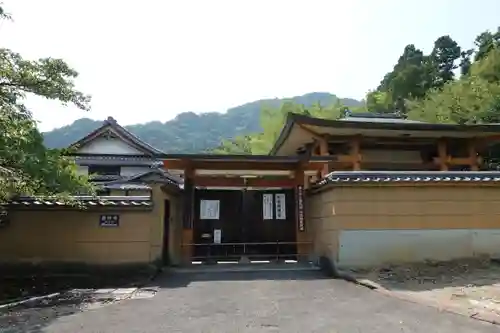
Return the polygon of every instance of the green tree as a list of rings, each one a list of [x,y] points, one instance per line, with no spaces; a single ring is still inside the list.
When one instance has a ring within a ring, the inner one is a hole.
[[[429,91],[425,98],[418,100],[409,101],[409,109],[408,116],[410,119],[421,120],[433,123],[446,123],[467,124],[495,122],[499,121],[500,110],[496,109],[496,102],[500,94],[500,86],[495,83],[491,83],[484,79],[477,76],[468,76],[461,80],[448,82],[440,89],[435,88]]]
[[[435,42],[433,50],[429,56],[429,61],[433,71],[433,87],[441,87],[446,83],[454,79],[454,71],[458,66],[457,61],[462,56],[462,52],[461,48],[456,41],[453,40],[449,35],[439,37]]]
[[[468,74],[471,66],[472,64],[471,58],[474,52],[474,49],[468,49],[470,50],[461,51],[459,68],[460,66],[460,72],[462,76]]]
[[[405,48],[397,63],[392,71],[386,74],[377,89],[378,92],[385,92],[388,100],[392,102],[391,111],[399,111],[403,113],[407,113],[406,99],[413,98],[420,98],[424,96],[428,89],[432,86],[435,81],[433,75],[434,71],[428,57],[424,55],[422,51],[416,48],[414,44],[408,44]]]
[[[378,91],[374,91],[367,94],[366,99],[366,109],[371,112],[378,113],[389,113],[393,112],[393,104],[390,93]]]
[[[500,47],[500,26],[495,33],[489,32],[491,31],[486,31],[477,36],[475,40],[475,44],[477,49],[474,59],[475,61],[479,61],[483,59],[491,50],[495,48]]]
[[[264,105],[261,110],[261,126],[263,130],[259,133],[237,137],[231,140],[226,140],[218,147],[211,151],[215,153],[236,154],[267,154],[270,150],[278,138],[284,125],[287,115],[290,113],[305,115],[317,118],[330,119],[337,119],[341,117],[342,113],[346,108],[338,99],[336,102],[330,105],[322,105],[319,103],[314,103],[309,107],[290,101],[285,101],[278,107]],[[352,111],[358,111],[357,109]]]
[[[471,67],[470,71],[472,75],[478,76],[490,82],[500,82],[500,44],[499,46],[490,50],[488,54],[484,56],[481,60],[474,63]]]
[[[36,125],[31,113],[24,104],[26,97],[31,94],[58,101],[64,104],[73,104],[84,110],[89,110],[90,97],[75,89],[73,80],[79,74],[60,59],[46,58],[35,61],[26,60],[19,54],[2,47],[0,51],[0,130],[1,134],[0,139],[0,202],[4,202],[17,195],[58,195],[65,198],[68,194],[81,191],[92,192],[93,190],[86,177],[77,174],[75,164],[70,158],[64,157],[64,151],[47,149],[43,143],[43,138]],[[0,5],[0,16],[5,20],[8,16]]]

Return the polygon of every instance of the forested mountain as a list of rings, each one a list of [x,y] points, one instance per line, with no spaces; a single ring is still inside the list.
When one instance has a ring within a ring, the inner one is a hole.
[[[159,149],[172,153],[197,153],[219,146],[223,140],[231,139],[241,135],[246,135],[262,131],[261,122],[261,111],[278,109],[284,103],[290,103],[308,106],[317,105],[326,106],[338,103],[348,106],[358,106],[363,104],[359,101],[347,98],[339,99],[333,94],[320,92],[316,92],[285,99],[270,99],[256,101],[232,108],[223,113],[211,112],[198,114],[191,112],[180,113],[175,119],[164,123],[157,121],[125,127],[148,143]],[[102,125],[102,121],[97,121],[86,118],[82,118],[67,126],[44,133],[45,143],[49,148],[60,148],[65,147],[78,140],[95,129]]]

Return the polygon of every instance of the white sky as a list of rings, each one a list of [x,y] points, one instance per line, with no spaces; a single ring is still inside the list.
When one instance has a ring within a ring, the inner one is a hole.
[[[14,23],[4,22],[0,25],[0,46],[10,48],[28,58],[61,57],[81,73],[77,81],[77,87],[93,96],[92,111],[88,113],[35,98],[28,101],[43,131],[62,126],[82,117],[101,119],[111,115],[124,125],[156,120],[167,121],[180,112],[223,111],[230,107],[263,98],[289,97],[315,91],[331,92],[339,96],[361,99],[368,90],[376,87],[384,74],[391,69],[406,44],[412,43],[428,52],[437,37],[448,33],[463,46],[470,47],[477,34],[487,29],[494,30],[500,23],[500,0],[332,0],[328,1],[260,0],[145,0],[133,2],[128,0],[3,0],[5,9],[13,15]]]

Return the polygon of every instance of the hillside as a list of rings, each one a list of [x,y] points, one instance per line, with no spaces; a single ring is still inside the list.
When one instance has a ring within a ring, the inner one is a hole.
[[[260,120],[260,111],[262,107],[278,108],[285,101],[290,101],[308,106],[317,103],[326,106],[337,102],[337,96],[327,93],[310,93],[304,95],[286,99],[271,99],[254,101],[228,110],[224,113],[214,112],[196,114],[192,112],[181,113],[175,119],[162,123],[158,121],[127,126],[125,127],[146,142],[168,153],[196,153],[218,146],[222,140],[261,131]],[[66,147],[81,138],[101,125],[103,121],[97,121],[86,118],[82,118],[69,125],[44,133],[46,145],[51,148],[59,148]],[[341,103],[347,106],[358,106],[362,103],[353,99],[340,99]]]

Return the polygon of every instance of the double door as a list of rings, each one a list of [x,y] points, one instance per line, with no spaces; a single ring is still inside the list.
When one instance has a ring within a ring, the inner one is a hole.
[[[295,253],[295,246],[291,244],[286,245],[277,243],[293,243],[296,239],[295,210],[294,192],[290,189],[280,189],[278,190],[196,190],[194,204],[194,240],[196,244],[207,244],[206,246],[200,245],[195,246],[195,256],[199,257],[236,258],[244,255],[255,258],[287,253]],[[272,198],[272,213],[264,215],[264,194]],[[276,215],[276,195],[283,199],[278,201],[284,206],[278,219]],[[218,210],[218,214],[207,215],[207,205]]]

